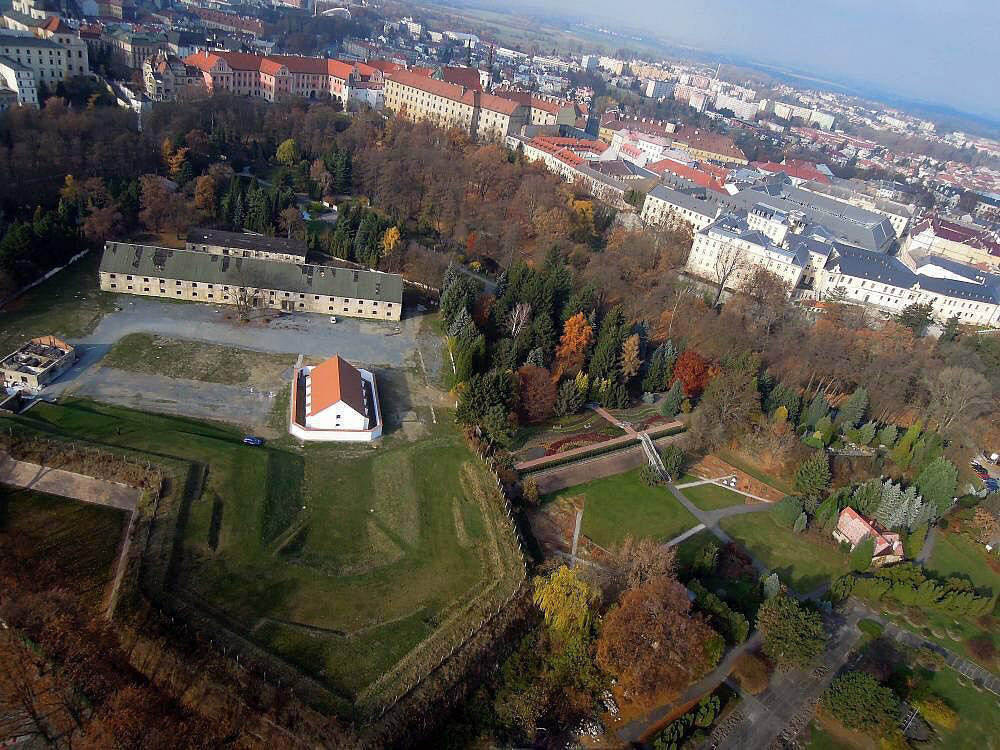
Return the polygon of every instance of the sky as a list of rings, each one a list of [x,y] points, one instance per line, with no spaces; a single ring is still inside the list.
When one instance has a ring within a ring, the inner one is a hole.
[[[646,30],[671,42],[793,70],[864,87],[878,93],[950,107],[1000,121],[1000,0],[618,0],[545,0],[539,5],[607,22],[609,28]]]

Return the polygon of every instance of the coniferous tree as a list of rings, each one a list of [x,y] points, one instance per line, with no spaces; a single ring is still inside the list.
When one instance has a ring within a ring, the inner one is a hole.
[[[588,372],[592,379],[605,379],[617,377],[619,368],[619,358],[622,344],[627,331],[627,325],[622,307],[618,304],[609,311],[602,322]]]
[[[818,422],[829,413],[829,407],[824,396],[820,393],[817,393],[811,402],[804,416],[803,423],[811,428],[815,428]]]
[[[839,409],[836,417],[835,424],[839,429],[844,430],[850,429],[856,427],[863,417],[868,405],[868,397],[867,392],[864,388],[858,387],[846,400]]]
[[[934,505],[937,511],[936,515],[941,515],[947,510],[951,503],[957,487],[958,473],[956,467],[946,458],[942,456],[930,462],[916,478],[916,485],[924,499]]]
[[[824,496],[829,486],[831,477],[828,457],[824,451],[818,451],[802,462],[797,469],[795,478],[796,490],[805,497],[815,501]]]
[[[576,413],[584,406],[584,396],[580,391],[575,381],[571,379],[567,379],[561,383],[558,390],[555,407],[555,413],[559,416],[563,416]]]
[[[683,390],[683,385],[680,380],[675,380],[660,407],[660,414],[666,417],[671,418],[677,415],[685,398]]]

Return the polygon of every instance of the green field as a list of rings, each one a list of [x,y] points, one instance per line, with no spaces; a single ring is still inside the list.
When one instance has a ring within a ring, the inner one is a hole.
[[[719,525],[765,566],[776,573],[782,581],[800,593],[807,593],[849,571],[846,556],[833,544],[819,543],[816,539],[805,534],[798,534],[776,523],[768,511],[724,518]]]
[[[938,530],[931,556],[925,567],[945,578],[953,574],[968,578],[978,588],[989,588],[995,596],[1000,595],[1000,574],[990,566],[984,546],[976,543],[964,534],[943,532]]]
[[[697,524],[697,520],[677,502],[665,487],[648,487],[639,480],[639,468],[617,475],[595,480],[561,490],[546,497],[546,501],[581,496],[586,498],[581,532],[604,548],[620,543],[628,534],[634,537],[650,537],[660,541],[669,540]]]
[[[97,601],[112,576],[114,564],[126,519],[123,511],[32,491],[0,486],[0,550],[16,546],[34,557],[27,562],[37,569],[37,575],[51,577],[53,584],[81,593],[93,595]]]
[[[98,277],[99,251],[91,253],[36,287],[8,303],[0,314],[0,348],[5,354],[31,338],[50,334],[64,338],[79,338],[91,332],[105,312],[110,311],[114,305],[114,295],[98,290]]]
[[[366,707],[405,683],[425,649],[445,655],[456,633],[463,633],[516,587],[522,572],[516,542],[492,491],[489,476],[449,420],[439,420],[428,439],[412,443],[392,435],[376,445],[315,445],[302,450],[273,446],[258,448],[242,445],[238,431],[221,425],[149,414],[77,400],[58,405],[40,404],[21,418],[32,426],[90,442],[111,444],[208,465],[207,482],[189,507],[182,530],[176,587],[189,600],[199,601],[248,636],[324,682],[348,703],[360,700]],[[403,671],[390,672],[370,697],[362,693],[391,668]],[[403,666],[393,666],[409,654]]]
[[[744,496],[718,485],[709,483],[686,488],[679,491],[701,510],[716,510],[745,504]]]
[[[258,385],[262,387],[276,386],[281,383],[281,373],[293,367],[296,357],[292,354],[271,354],[188,340],[175,339],[143,333],[134,333],[121,338],[102,360],[101,365],[135,372],[232,385]]]

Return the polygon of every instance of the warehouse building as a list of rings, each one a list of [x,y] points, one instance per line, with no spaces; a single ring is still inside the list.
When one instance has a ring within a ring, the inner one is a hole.
[[[295,239],[199,228],[191,228],[188,233],[185,246],[187,250],[206,252],[219,255],[228,255],[240,257],[248,257],[297,263],[304,263],[306,259],[307,247],[304,241]]]
[[[214,304],[232,304],[248,309],[273,309],[291,312],[305,312],[371,319],[400,320],[402,312],[402,280],[399,275],[374,271],[271,260],[109,241],[106,245],[99,270],[100,288],[107,291]]]

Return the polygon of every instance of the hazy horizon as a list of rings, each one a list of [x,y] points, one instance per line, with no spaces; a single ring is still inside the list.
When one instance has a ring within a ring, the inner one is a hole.
[[[1000,4],[983,0],[951,0],[947,5],[929,0],[815,0],[809,4],[793,0],[756,0],[750,4],[726,0],[638,0],[612,5],[596,0],[514,1],[515,5],[542,7],[598,22],[606,22],[609,28],[658,36],[671,43],[693,47],[707,53],[730,55],[904,98],[944,106],[1000,122],[1000,74],[996,46],[1000,37]]]

